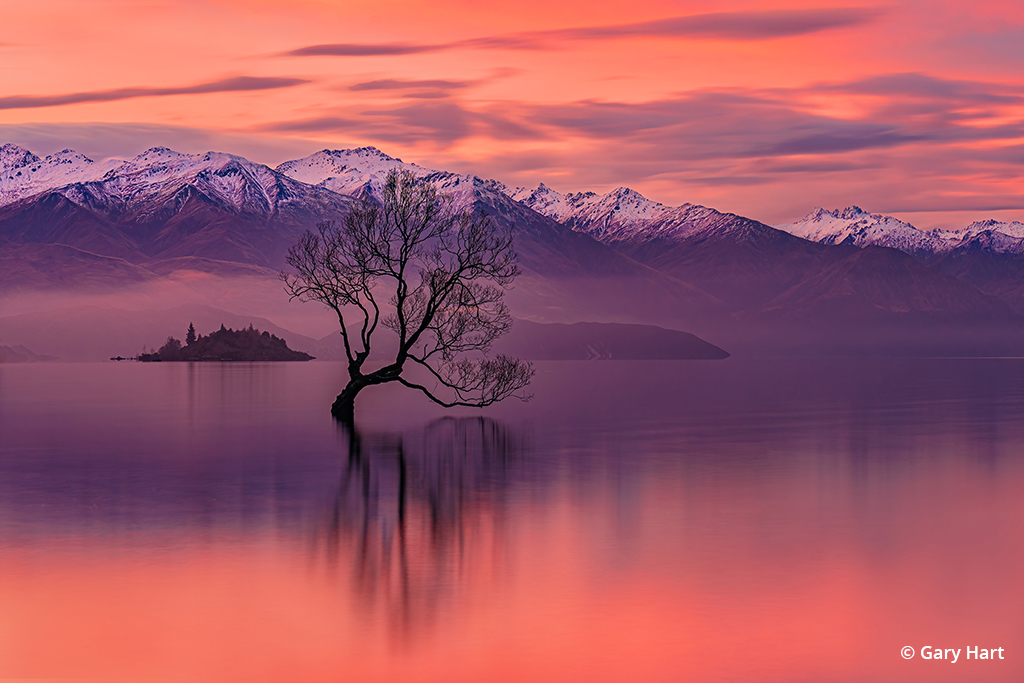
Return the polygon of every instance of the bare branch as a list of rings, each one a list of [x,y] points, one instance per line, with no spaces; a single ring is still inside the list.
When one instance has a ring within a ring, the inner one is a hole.
[[[509,397],[530,398],[522,393],[534,374],[530,363],[503,356],[487,357],[491,344],[511,329],[512,316],[503,302],[504,291],[518,274],[511,230],[499,227],[489,216],[468,210],[456,210],[451,198],[408,172],[389,172],[377,201],[368,195],[338,223],[319,224],[316,232],[307,232],[289,252],[287,262],[296,274],[281,274],[290,297],[323,303],[336,313],[349,359],[350,382],[334,407],[347,403],[349,412],[356,393],[366,386],[395,381],[418,390],[440,405],[486,406]],[[398,335],[398,350],[394,360],[372,372],[363,371],[378,324]],[[407,360],[427,369],[437,384],[431,389],[400,376]],[[358,339],[351,339],[345,325],[345,311],[354,310],[361,320]],[[385,315],[373,293],[379,284],[392,293]]]

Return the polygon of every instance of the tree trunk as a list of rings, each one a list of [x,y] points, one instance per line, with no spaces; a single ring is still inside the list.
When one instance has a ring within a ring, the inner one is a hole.
[[[354,404],[357,394],[368,385],[368,383],[354,380],[350,380],[348,384],[338,396],[332,406],[331,412],[336,419],[350,427],[354,425]]]
[[[357,394],[363,389],[369,386],[381,384],[396,380],[400,375],[402,368],[400,364],[394,363],[365,375],[358,372],[359,365],[349,364],[350,380],[342,392],[337,397],[332,407],[332,414],[340,421],[350,426],[354,425],[354,404]]]

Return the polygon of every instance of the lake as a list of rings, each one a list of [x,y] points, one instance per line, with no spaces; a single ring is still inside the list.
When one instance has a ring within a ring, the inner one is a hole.
[[[530,403],[509,402],[481,411],[444,411],[402,387],[370,388],[357,405],[358,434],[339,428],[328,412],[346,372],[342,363],[246,364],[45,364],[0,366],[0,680],[251,681],[733,681],[786,682],[1019,681],[1024,675],[1024,360],[916,360],[724,361],[539,363]],[[968,659],[967,647],[994,653],[994,659]]]

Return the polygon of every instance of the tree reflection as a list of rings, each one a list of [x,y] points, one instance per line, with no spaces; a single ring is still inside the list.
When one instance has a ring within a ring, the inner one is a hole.
[[[477,579],[489,576],[501,565],[507,540],[504,531],[507,493],[512,482],[525,472],[524,439],[494,420],[479,418],[442,418],[427,425],[423,430],[412,434],[364,434],[346,427],[348,450],[335,499],[314,532],[313,555],[324,556],[330,569],[343,572],[350,565],[353,584],[362,609],[383,616],[388,626],[406,636],[434,621],[446,605]]]

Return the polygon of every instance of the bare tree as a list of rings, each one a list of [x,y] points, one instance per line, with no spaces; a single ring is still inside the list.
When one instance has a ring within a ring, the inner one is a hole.
[[[387,175],[379,203],[366,196],[339,224],[332,222],[318,224],[316,232],[307,231],[290,251],[286,260],[296,273],[280,275],[291,298],[323,303],[337,314],[348,362],[349,382],[333,404],[332,413],[342,421],[353,421],[355,397],[365,387],[394,381],[418,390],[439,405],[483,407],[512,396],[526,401],[530,397],[523,393],[534,373],[531,363],[502,355],[487,356],[492,342],[509,331],[513,320],[503,301],[504,291],[518,274],[511,232],[498,227],[488,216],[456,209],[450,196],[439,194],[431,184],[418,181],[411,172],[392,172]],[[365,369],[379,325],[398,334],[398,348],[393,360],[370,372]],[[408,366],[421,368],[427,380],[413,381],[404,374]],[[378,297],[390,295],[384,314]]]

